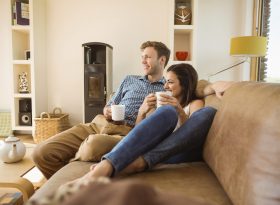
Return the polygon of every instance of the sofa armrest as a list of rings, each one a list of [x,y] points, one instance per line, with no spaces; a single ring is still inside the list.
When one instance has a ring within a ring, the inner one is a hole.
[[[0,183],[0,187],[7,188],[15,188],[19,190],[22,193],[23,197],[23,201],[25,202],[33,195],[34,191],[34,187],[32,183],[26,179],[24,178],[19,177],[13,181],[1,182]]]
[[[274,83],[246,82],[235,83],[230,89],[228,89],[225,93],[221,101],[218,112],[216,114],[204,145],[203,156],[205,161],[211,169],[218,179],[234,205],[235,204],[243,205],[252,204],[279,204],[280,197],[280,165],[279,161],[280,151],[280,131],[279,127],[280,115],[280,84]]]

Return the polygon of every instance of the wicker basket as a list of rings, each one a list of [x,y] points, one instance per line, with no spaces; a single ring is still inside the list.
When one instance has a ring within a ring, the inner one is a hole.
[[[45,112],[40,113],[40,118],[35,118],[35,131],[34,142],[39,143],[58,133],[59,133],[69,128],[70,128],[68,114],[62,114],[62,112],[61,108],[54,108],[53,112],[52,114]]]

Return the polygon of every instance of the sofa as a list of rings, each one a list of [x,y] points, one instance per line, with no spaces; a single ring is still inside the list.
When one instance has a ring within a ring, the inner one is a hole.
[[[204,204],[215,205],[273,205],[280,204],[280,84],[249,82],[238,82],[233,85],[226,91],[221,99],[217,98],[214,94],[205,97],[205,105],[214,107],[218,110],[216,114],[204,145],[203,155],[204,161],[171,165],[161,165],[149,171],[114,178],[114,182],[118,182],[124,180],[138,180],[145,184],[154,187],[162,193],[175,193],[179,195],[194,199]],[[88,162],[75,161],[66,165],[51,177],[31,198],[31,200],[38,200],[55,192],[60,185],[79,177],[88,172],[89,168],[92,163]],[[94,191],[90,192],[94,195]]]

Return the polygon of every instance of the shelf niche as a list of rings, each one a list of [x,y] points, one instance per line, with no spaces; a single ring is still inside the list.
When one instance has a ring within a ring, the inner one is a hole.
[[[26,60],[26,52],[30,50],[30,36],[29,31],[23,30],[17,30],[13,29],[12,32],[12,40],[13,56],[13,60]]]
[[[17,94],[22,94],[20,93],[19,92],[19,77],[22,73],[26,72],[27,74],[27,78],[29,93],[26,94],[30,94],[31,92],[31,74],[30,65],[27,65],[23,64],[21,65],[13,65],[14,69],[13,76],[15,80],[14,81],[14,93]]]
[[[176,56],[176,52],[179,51],[186,51],[188,52],[188,56],[186,60],[187,61],[191,61],[192,59],[192,39],[192,30],[175,30],[174,35],[174,57],[173,55],[174,61],[177,61]]]

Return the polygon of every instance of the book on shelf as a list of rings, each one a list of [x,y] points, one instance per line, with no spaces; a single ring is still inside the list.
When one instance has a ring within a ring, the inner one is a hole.
[[[30,4],[19,1],[16,1],[12,8],[13,10],[13,25],[29,25],[29,5]]]

